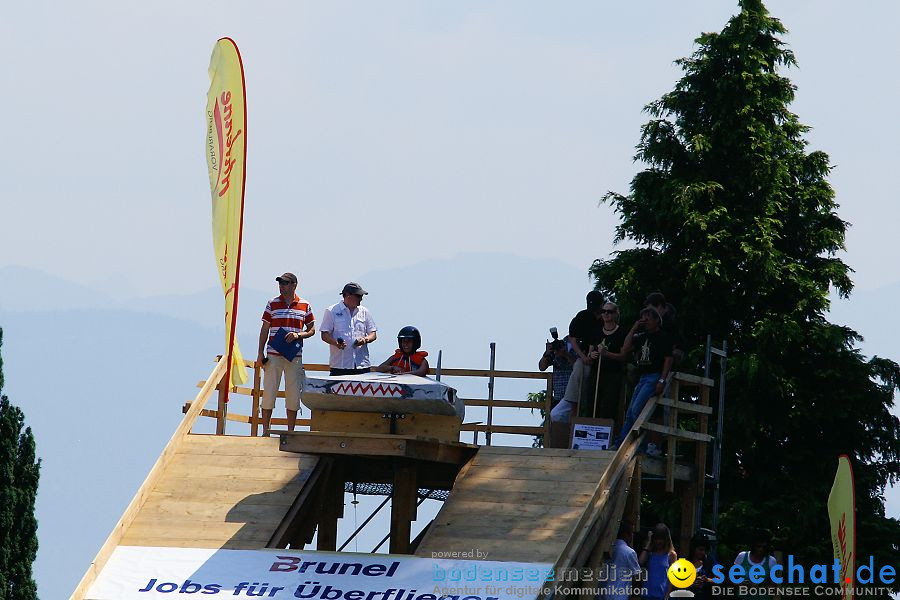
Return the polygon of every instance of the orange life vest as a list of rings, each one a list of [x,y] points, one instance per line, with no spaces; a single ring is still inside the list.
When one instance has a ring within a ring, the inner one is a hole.
[[[398,367],[405,372],[411,372],[419,368],[428,354],[426,351],[418,351],[410,355],[406,355],[399,349],[397,349],[394,355],[388,359],[388,365],[392,367]]]

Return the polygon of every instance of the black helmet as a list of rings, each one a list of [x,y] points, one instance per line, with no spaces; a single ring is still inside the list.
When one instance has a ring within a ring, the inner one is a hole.
[[[397,337],[399,345],[403,339],[413,339],[413,352],[417,351],[421,345],[421,336],[419,330],[413,326],[404,326],[399,332]]]

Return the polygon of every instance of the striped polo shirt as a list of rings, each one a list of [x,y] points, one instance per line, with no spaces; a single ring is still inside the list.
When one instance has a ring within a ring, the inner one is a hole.
[[[284,327],[287,332],[302,333],[306,328],[314,326],[315,320],[311,307],[308,302],[295,294],[293,299],[289,305],[280,295],[274,298],[268,302],[261,319],[270,325],[267,349],[267,354],[276,355],[281,355],[272,348],[271,342],[279,329]]]

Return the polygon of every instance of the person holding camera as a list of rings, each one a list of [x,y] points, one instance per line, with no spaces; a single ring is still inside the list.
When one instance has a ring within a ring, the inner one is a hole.
[[[538,364],[539,370],[543,372],[548,368],[552,367],[552,404],[551,409],[564,397],[567,384],[572,372],[573,366],[577,358],[568,340],[560,340],[556,327],[550,329],[553,340],[546,343],[544,352]]]
[[[370,372],[370,365],[368,345],[377,339],[377,329],[369,310],[361,305],[364,295],[369,294],[357,282],[349,282],[343,288],[341,293],[343,301],[326,308],[321,327],[321,337],[330,347],[329,363],[331,376],[358,374]]]
[[[570,323],[568,339],[578,359],[574,365],[562,399],[551,412],[551,421],[555,423],[569,423],[572,412],[576,413],[585,386],[590,385],[591,366],[600,355],[596,348],[602,338],[602,308],[604,304],[604,297],[599,291],[593,290],[586,295],[587,308],[577,313]]]
[[[300,406],[301,392],[305,383],[305,374],[302,362],[302,350],[290,362],[272,346],[275,335],[282,329],[287,332],[283,340],[289,344],[315,335],[315,318],[308,302],[295,294],[299,280],[293,273],[287,272],[275,278],[279,285],[279,295],[268,302],[262,316],[262,324],[259,336],[258,353],[256,368],[263,367],[264,375],[262,402],[262,414],[263,436],[269,435],[271,417],[274,407],[276,394],[281,384],[282,374],[285,379],[285,401],[288,430],[293,431]]]

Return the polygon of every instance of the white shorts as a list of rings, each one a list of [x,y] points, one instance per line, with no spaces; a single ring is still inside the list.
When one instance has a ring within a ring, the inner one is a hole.
[[[283,373],[285,381],[286,410],[296,411],[300,410],[301,393],[305,386],[305,374],[301,357],[297,356],[290,362],[280,355],[270,355],[264,367],[262,403],[262,408],[268,410],[274,409],[276,394],[280,386]]]

